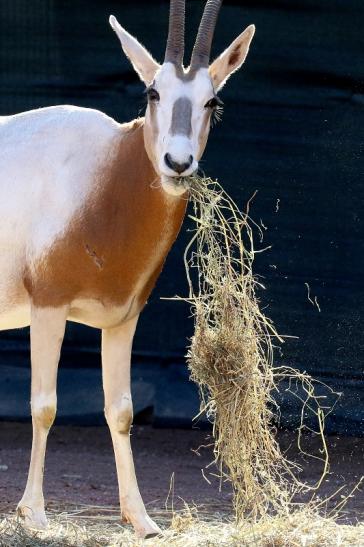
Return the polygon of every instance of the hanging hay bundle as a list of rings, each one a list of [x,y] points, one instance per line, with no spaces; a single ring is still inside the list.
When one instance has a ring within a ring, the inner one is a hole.
[[[276,406],[272,396],[276,381],[286,373],[290,377],[300,377],[308,394],[312,392],[309,378],[291,369],[273,369],[273,339],[281,340],[271,322],[260,310],[256,289],[260,284],[253,274],[252,267],[255,253],[252,232],[253,224],[249,216],[249,202],[246,212],[242,213],[218,183],[208,179],[193,177],[191,184],[191,197],[197,229],[185,252],[185,263],[189,286],[189,298],[195,318],[195,331],[188,354],[188,363],[192,379],[199,385],[203,410],[212,422],[215,442],[215,456],[222,476],[230,480],[234,489],[236,515],[239,520],[244,516],[258,517],[273,512],[288,512],[294,484],[296,488],[298,483],[292,480],[292,464],[284,458],[275,439],[272,423]]]

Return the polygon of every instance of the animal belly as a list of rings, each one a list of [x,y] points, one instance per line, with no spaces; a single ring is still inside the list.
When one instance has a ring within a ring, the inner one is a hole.
[[[136,296],[131,296],[123,305],[113,305],[107,304],[100,300],[92,299],[77,299],[72,302],[68,316],[68,320],[79,323],[102,329],[112,328],[118,326],[127,320],[135,316],[139,311]]]
[[[0,262],[0,330],[5,330],[25,327],[30,324],[30,299],[17,273],[16,268],[11,268],[12,263],[10,258],[2,256]],[[9,258],[7,264],[5,258]]]
[[[22,328],[30,325],[30,303],[25,303],[23,304],[14,306],[4,310],[5,311],[0,312],[0,330],[7,330],[11,329]]]

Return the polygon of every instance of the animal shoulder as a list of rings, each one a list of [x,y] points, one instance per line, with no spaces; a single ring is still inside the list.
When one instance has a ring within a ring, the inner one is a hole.
[[[15,140],[20,144],[23,142],[29,145],[35,146],[37,142],[44,141],[51,136],[53,140],[58,140],[66,135],[72,138],[72,134],[75,138],[84,137],[98,137],[99,141],[111,139],[118,133],[123,132],[127,130],[128,124],[121,125],[113,119],[105,114],[97,110],[66,105],[54,106],[32,110],[10,116],[4,116],[0,118],[0,139],[2,144],[13,144]],[[36,139],[30,143],[29,138]],[[86,145],[87,141],[82,142]]]
[[[85,198],[97,178],[95,174],[109,164],[116,152],[122,153],[127,143],[127,136],[134,128],[142,125],[143,119],[121,125],[110,117],[96,110],[65,105],[29,111],[20,114],[0,118],[0,193],[8,191],[9,184],[13,190],[19,189],[29,206],[28,196],[35,208],[44,200],[44,196],[51,194],[51,198],[58,202],[59,207],[63,201],[70,199],[75,188],[81,199]],[[7,202],[9,208],[10,197]]]

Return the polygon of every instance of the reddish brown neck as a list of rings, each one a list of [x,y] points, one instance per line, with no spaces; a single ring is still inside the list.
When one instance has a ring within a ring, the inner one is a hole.
[[[148,297],[163,266],[166,257],[180,229],[186,208],[187,200],[186,195],[179,198],[167,195],[160,185],[160,181],[146,153],[143,136],[143,119],[130,123],[130,129],[118,138],[112,158],[107,158],[107,163],[101,167],[94,193],[87,201],[82,211],[73,220],[64,236],[53,245],[31,277],[25,279],[27,289],[39,305],[58,305],[72,302],[76,298],[93,298],[108,304],[121,305],[133,295],[142,307]]]

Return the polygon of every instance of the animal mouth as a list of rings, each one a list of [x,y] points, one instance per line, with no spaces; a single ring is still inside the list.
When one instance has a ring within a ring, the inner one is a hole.
[[[175,185],[175,186],[179,188],[183,188],[187,190],[191,187],[192,177],[191,175],[187,175],[189,176],[184,176],[170,177],[170,183]]]
[[[193,180],[192,176],[170,176],[162,175],[162,184],[168,192],[169,190],[176,195],[180,195],[186,192],[191,188],[192,180]]]
[[[169,176],[171,175],[164,176],[164,179],[170,183],[176,186],[190,186],[192,182],[194,174],[189,174],[189,175]]]
[[[172,179],[175,183],[175,184],[179,185],[183,185],[189,181],[189,176],[179,176],[177,177],[173,177]]]

